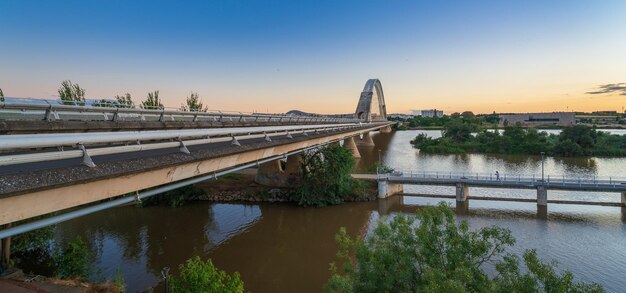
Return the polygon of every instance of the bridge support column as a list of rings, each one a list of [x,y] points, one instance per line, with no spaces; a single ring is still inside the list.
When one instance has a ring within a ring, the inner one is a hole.
[[[469,193],[469,188],[466,184],[460,183],[459,182],[456,186],[456,201],[459,202],[464,202],[468,199]]]
[[[467,201],[457,201],[456,203],[455,210],[457,214],[461,215],[465,215],[469,214],[469,201],[465,200]]]
[[[11,243],[11,237],[6,237],[8,238],[0,239],[0,268],[8,269],[10,263],[11,248],[10,250]],[[10,223],[8,224],[7,224],[5,228],[9,228],[13,225]]]
[[[391,213],[391,212],[395,210],[397,211],[402,210],[403,202],[404,197],[400,196],[395,196],[397,197],[392,197],[378,200],[378,211],[380,215],[387,215]]]
[[[392,132],[392,128],[389,124],[388,126],[381,128],[380,131],[382,133],[388,133]]]
[[[257,171],[257,174],[255,178],[255,182],[263,185],[272,186],[284,186],[283,179],[283,172],[281,166],[280,160],[275,160],[273,161],[267,162],[260,165]]]
[[[378,198],[386,198],[393,195],[404,192],[403,191],[403,186],[402,184],[392,183],[385,179],[381,180],[378,180]]]
[[[360,158],[361,156],[355,142],[354,137],[352,137],[344,139],[344,147],[348,148],[352,153],[354,158]]]
[[[546,206],[547,206],[547,189],[543,186],[538,186],[537,189],[537,205]]]
[[[301,178],[303,174],[302,166],[303,162],[303,158],[302,154],[293,154],[287,158],[285,169],[283,173],[284,177],[284,184],[287,186],[292,186],[296,184]]]
[[[626,207],[626,192],[622,192],[621,195],[621,203],[622,207]]]
[[[547,205],[537,205],[537,218],[545,220],[549,219],[548,218],[548,209]]]
[[[358,145],[367,146],[375,146],[375,145],[370,133],[369,132],[365,132],[367,133],[364,133],[362,139],[357,143]]]

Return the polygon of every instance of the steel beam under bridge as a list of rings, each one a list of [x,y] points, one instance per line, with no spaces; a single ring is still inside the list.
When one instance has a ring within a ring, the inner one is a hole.
[[[381,123],[373,125],[365,125],[361,128],[340,132],[325,133],[309,137],[303,137],[278,145],[273,145],[251,149],[236,149],[231,153],[204,159],[182,163],[177,165],[151,169],[139,172],[112,177],[103,176],[59,186],[57,185],[0,198],[0,225],[14,222],[54,212],[59,211],[134,192],[199,176],[216,172],[272,157],[320,145],[369,132],[388,126],[390,123]]]

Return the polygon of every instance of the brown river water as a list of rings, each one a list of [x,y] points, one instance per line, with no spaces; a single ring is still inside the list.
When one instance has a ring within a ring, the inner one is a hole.
[[[176,267],[190,257],[211,258],[216,266],[228,272],[239,272],[247,289],[253,292],[320,292],[330,274],[328,268],[336,253],[334,236],[341,226],[353,235],[364,235],[373,229],[378,219],[384,219],[400,213],[411,213],[423,206],[436,204],[443,199],[410,196],[394,196],[389,199],[321,208],[303,208],[288,204],[234,204],[203,202],[192,203],[179,208],[161,207],[138,208],[129,206],[105,211],[56,225],[56,241],[67,241],[79,235],[88,241],[96,257],[94,264],[92,280],[112,279],[117,268],[122,272],[129,292],[142,291],[161,284],[154,292],[162,292],[161,272],[164,267],[171,267],[171,272],[176,274]],[[458,218],[468,220],[474,229],[495,224],[510,229],[518,242],[508,252],[519,253],[534,247],[543,260],[557,259],[560,263],[559,268],[573,271],[578,280],[599,282],[610,292],[624,291],[626,280],[626,210],[618,207],[549,204],[548,211],[538,211],[535,203],[470,200],[472,195],[503,197],[534,198],[534,191],[471,188],[469,206],[456,207]],[[386,164],[398,170],[411,171],[490,173],[498,171],[502,174],[541,174],[541,160],[539,156],[513,155],[435,155],[421,154],[408,143],[421,132],[437,137],[440,131],[401,131],[389,134],[374,134],[375,147],[362,147],[359,167],[366,167],[378,159],[379,151]],[[599,176],[626,177],[626,158],[548,158],[545,162],[545,174],[588,177]],[[548,198],[555,199],[620,202],[618,193],[558,192],[549,190]],[[445,187],[405,186],[405,192],[420,194],[454,194],[454,189]],[[455,206],[455,201],[444,200]]]

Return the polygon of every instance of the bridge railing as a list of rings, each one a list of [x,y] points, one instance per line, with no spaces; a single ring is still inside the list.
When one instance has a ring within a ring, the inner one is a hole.
[[[246,139],[262,139],[269,141],[276,137],[283,137],[292,138],[296,135],[306,136],[329,131],[345,130],[381,126],[386,124],[376,123],[367,124],[357,123],[343,123],[339,124],[324,124],[244,127],[197,129],[141,131],[69,133],[0,135],[0,153],[5,154],[0,157],[0,166],[12,165],[83,157],[83,163],[91,167],[95,166],[90,156],[105,155],[170,148],[178,148],[180,152],[190,154],[187,146],[208,144],[222,142],[230,142],[234,145],[241,145],[239,141]]]
[[[574,177],[563,175],[545,174],[542,180],[541,174],[517,174],[475,173],[469,172],[465,173],[453,172],[439,172],[407,170],[409,171],[395,171],[392,173],[379,175],[389,178],[413,178],[430,179],[434,181],[439,180],[477,181],[486,182],[499,183],[503,184],[507,183],[526,184],[533,184],[537,185],[542,183],[548,186],[567,185],[578,185],[582,186],[595,185],[610,185],[615,186],[622,185],[626,185],[626,178],[622,177],[598,176],[593,175]]]
[[[358,122],[358,119],[338,117],[316,116],[304,116],[280,114],[211,110],[206,111],[184,111],[174,108],[137,108],[113,103],[64,101],[56,100],[17,98],[6,98],[4,102],[0,102],[0,120],[44,120],[48,121],[61,120],[102,121],[183,121],[197,122],[201,121],[218,122],[246,122],[250,123],[259,122],[301,123],[351,123]]]

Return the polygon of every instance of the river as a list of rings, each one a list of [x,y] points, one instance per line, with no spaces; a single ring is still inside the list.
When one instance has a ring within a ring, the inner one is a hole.
[[[351,203],[325,208],[302,208],[289,204],[233,204],[202,202],[192,203],[179,208],[161,207],[138,208],[129,206],[104,211],[56,225],[56,241],[67,241],[79,235],[88,241],[95,255],[92,277],[94,281],[113,278],[117,268],[122,272],[129,292],[143,291],[160,283],[162,269],[169,266],[174,274],[178,265],[194,255],[212,259],[216,266],[229,272],[239,271],[247,289],[253,292],[319,292],[330,275],[328,268],[337,250],[333,237],[340,227],[345,227],[353,235],[362,235],[374,227],[377,219],[400,213],[412,213],[420,207],[437,204],[441,199],[410,196],[395,196],[388,199],[362,203]],[[518,243],[507,251],[520,254],[526,249],[535,248],[543,260],[557,259],[560,263],[559,268],[572,271],[578,280],[599,282],[610,292],[622,291],[626,281],[626,209],[614,207],[549,204],[547,214],[538,211],[534,203],[471,200],[471,195],[530,198],[535,196],[535,191],[471,188],[469,207],[457,207],[458,218],[469,221],[473,229],[495,224],[510,229]],[[399,131],[389,134],[373,134],[376,147],[360,147],[362,157],[358,162],[359,167],[366,167],[378,159],[379,151],[384,162],[395,169],[440,172],[492,173],[497,170],[502,174],[541,174],[541,160],[540,156],[500,155],[443,155],[421,154],[408,143],[420,132],[437,137],[440,131]],[[562,158],[546,157],[545,174],[588,177],[597,176],[625,177],[626,158]],[[549,199],[557,198],[619,202],[619,195],[614,193],[563,192],[549,191]],[[454,194],[454,189],[444,187],[406,187],[405,192],[420,194]]]

